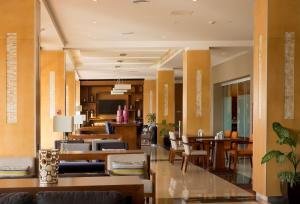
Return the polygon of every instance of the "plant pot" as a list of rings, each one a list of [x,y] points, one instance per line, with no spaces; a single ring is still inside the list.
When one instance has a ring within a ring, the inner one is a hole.
[[[170,140],[169,135],[164,135],[163,139],[164,147],[169,150],[171,145],[171,144]]]
[[[288,183],[287,188],[287,192],[289,203],[290,204],[299,204],[300,202],[300,182],[297,182],[292,188]]]

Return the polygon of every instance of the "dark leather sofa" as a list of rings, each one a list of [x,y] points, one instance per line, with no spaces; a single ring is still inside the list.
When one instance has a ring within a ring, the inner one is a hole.
[[[132,203],[130,198],[124,196],[118,192],[112,191],[95,192],[91,191],[83,191],[79,192],[40,192],[35,195],[30,194],[21,192],[17,193],[0,193],[0,204],[130,204]]]

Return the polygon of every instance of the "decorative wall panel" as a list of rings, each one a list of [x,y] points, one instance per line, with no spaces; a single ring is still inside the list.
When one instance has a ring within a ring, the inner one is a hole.
[[[202,74],[201,70],[197,70],[196,73],[196,104],[195,102],[196,106],[196,115],[197,117],[201,117],[202,115]]]
[[[6,59],[7,64],[6,70],[7,68],[6,77],[6,111],[7,123],[17,123],[17,34],[15,33],[7,33],[6,38]]]
[[[263,62],[262,58],[263,46],[263,38],[262,34],[259,34],[258,54],[258,86],[258,107],[259,119],[262,119],[262,76]]]
[[[168,116],[168,96],[169,98],[168,94],[169,96],[168,89],[168,84],[164,84],[164,115],[165,117]]]
[[[70,86],[66,85],[66,115],[69,116],[70,114],[70,100],[69,91],[69,87]]]
[[[55,112],[55,73],[54,71],[50,71],[49,76],[49,98],[50,102],[49,100],[50,108],[49,112],[50,114],[50,118],[53,119],[53,117],[54,117],[56,113]]]
[[[294,76],[295,56],[295,32],[286,32],[285,35],[285,63],[284,72],[285,76],[284,97],[284,118],[287,119],[294,119]]]
[[[154,91],[150,90],[149,95],[149,113],[153,113],[153,92]]]

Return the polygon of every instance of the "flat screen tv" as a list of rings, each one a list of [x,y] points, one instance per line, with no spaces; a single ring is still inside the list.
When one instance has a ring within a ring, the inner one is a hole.
[[[125,105],[126,105],[126,101],[124,100],[98,100],[97,103],[97,114],[116,114],[117,112],[118,106],[121,105],[123,109],[124,104]]]

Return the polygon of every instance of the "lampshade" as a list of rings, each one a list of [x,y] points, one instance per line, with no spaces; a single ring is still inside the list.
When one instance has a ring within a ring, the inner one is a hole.
[[[77,112],[81,112],[82,110],[82,106],[80,105],[78,105],[75,107],[76,111]]]
[[[73,117],[71,116],[54,116],[53,121],[53,131],[56,132],[72,132],[73,130],[73,122],[74,124]]]
[[[83,124],[83,119],[82,115],[76,115],[72,117],[74,118],[74,123],[75,125],[79,125]]]
[[[131,88],[131,84],[115,84],[114,89],[119,90],[130,90]]]
[[[111,95],[121,95],[125,93],[127,91],[121,90],[112,90],[111,93]]]

